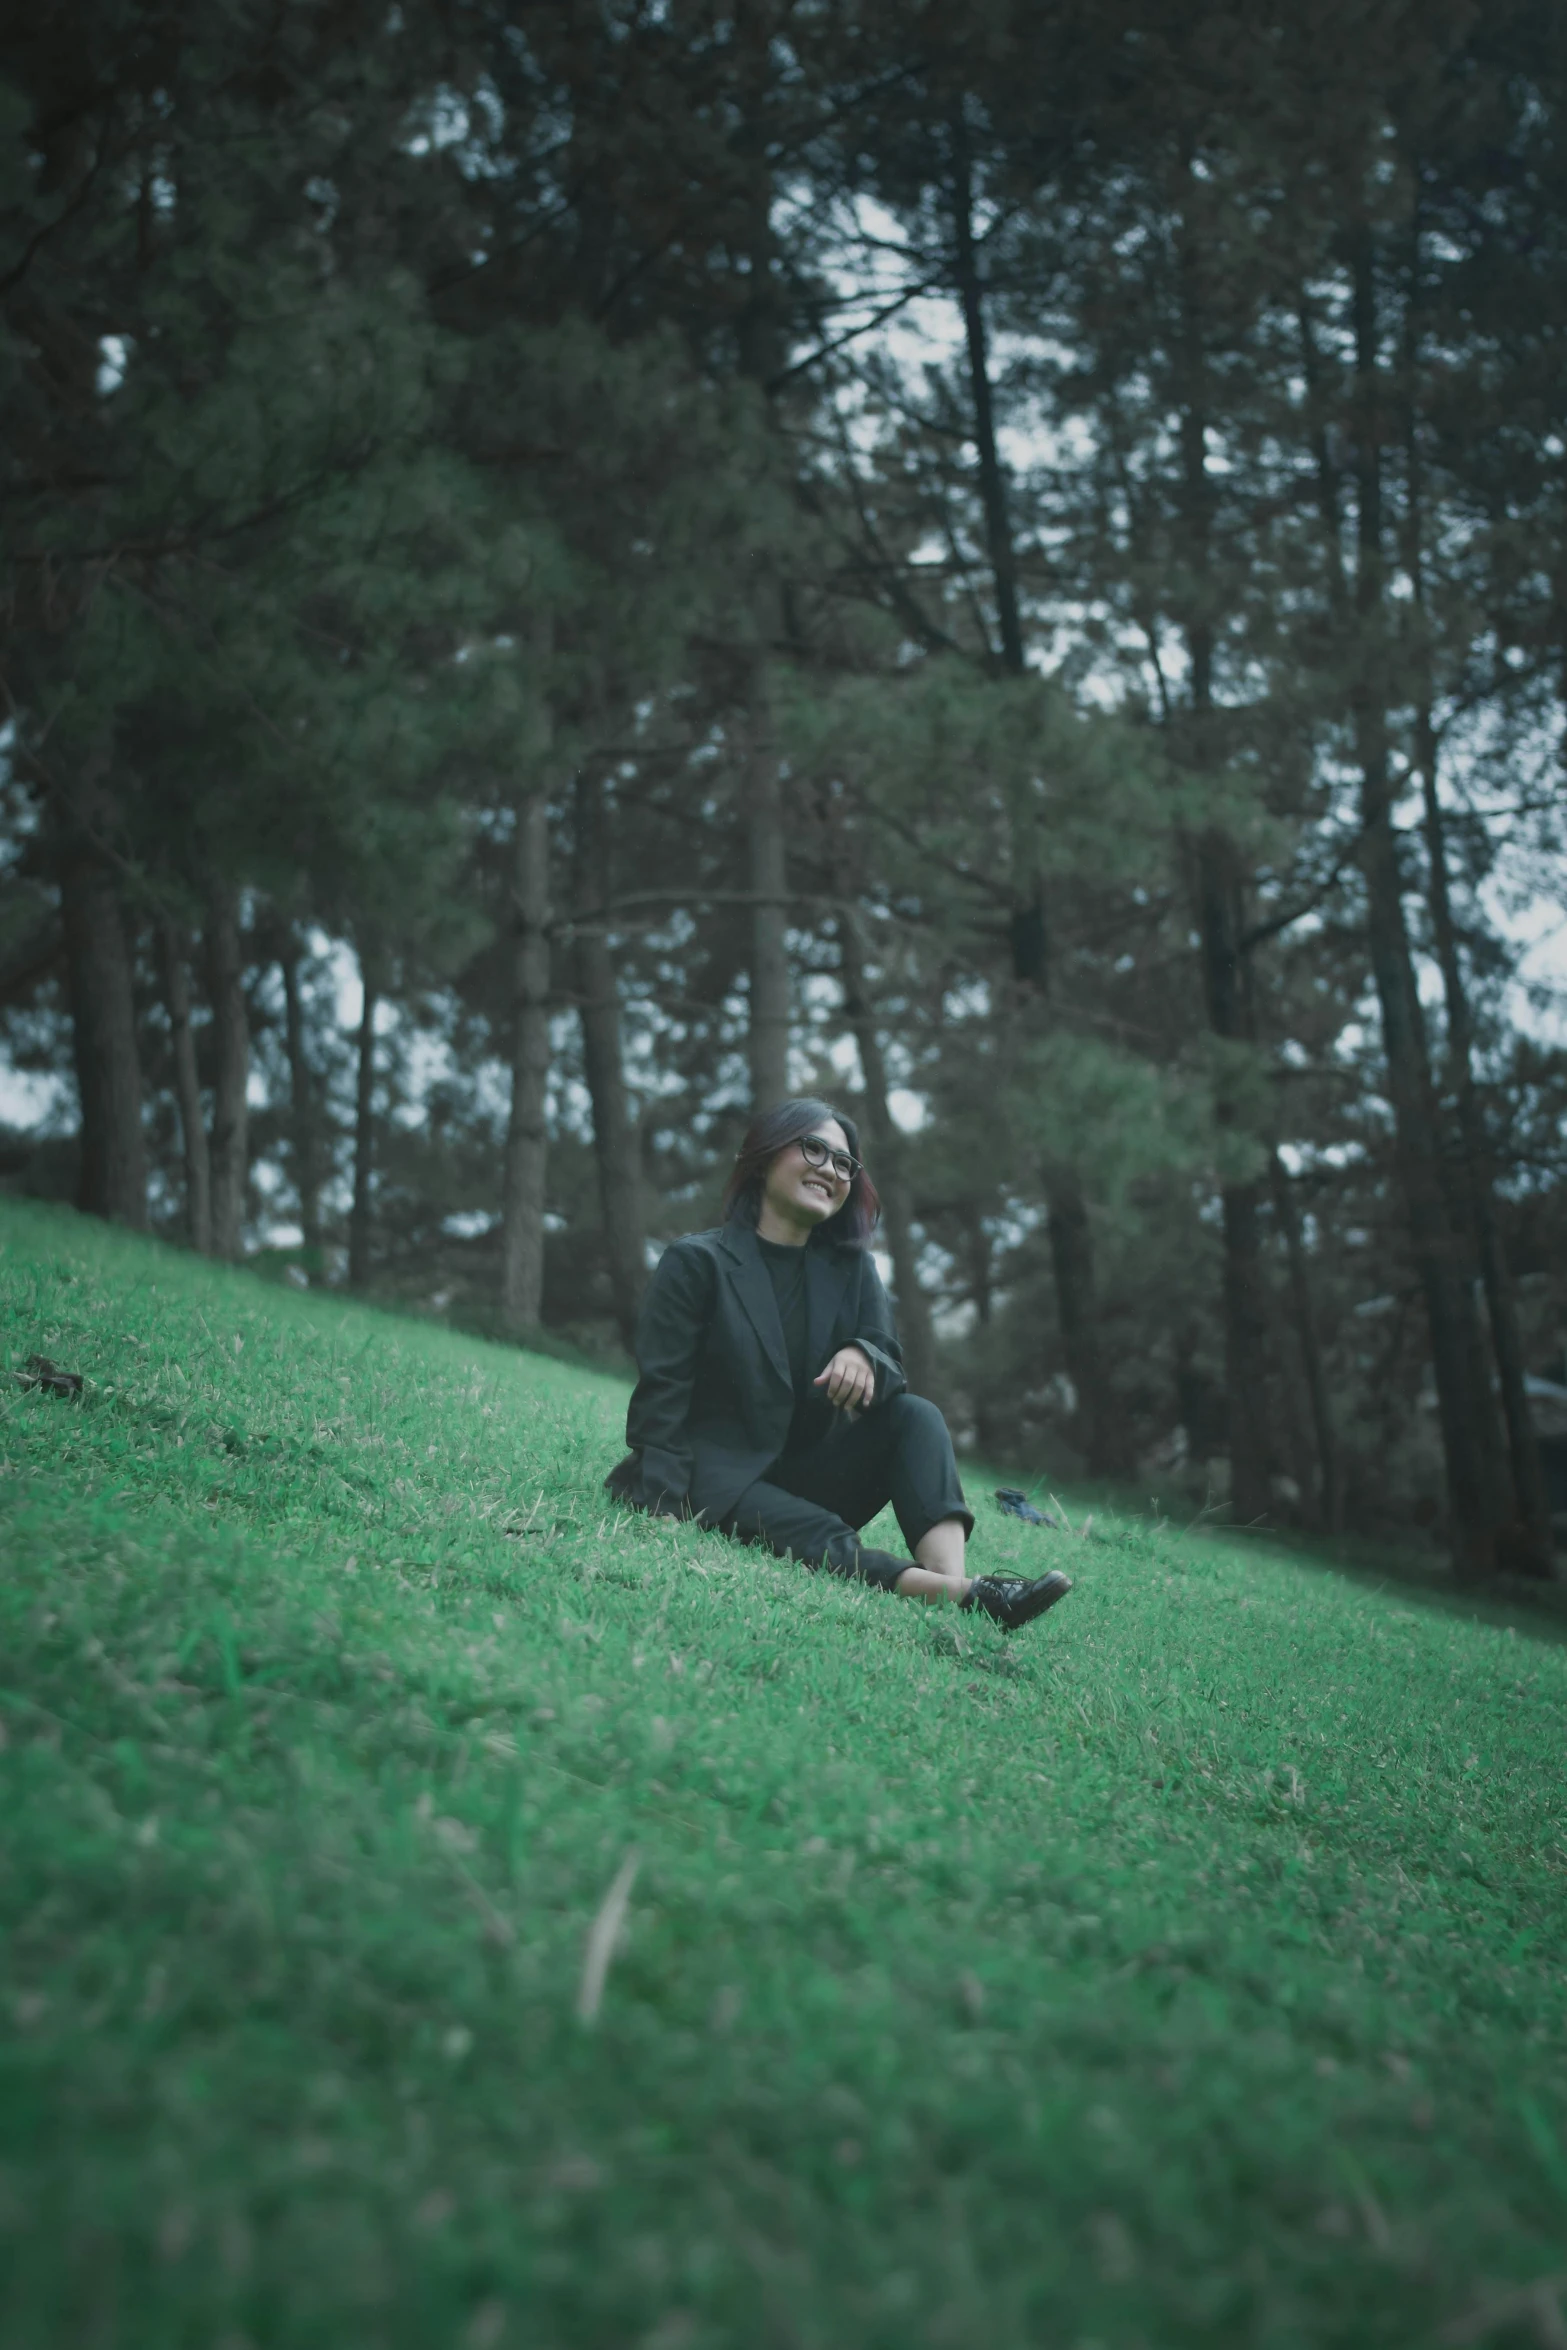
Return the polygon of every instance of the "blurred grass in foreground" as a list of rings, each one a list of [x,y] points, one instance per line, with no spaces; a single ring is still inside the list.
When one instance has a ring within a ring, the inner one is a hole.
[[[0,1791],[0,2224],[5,2348],[352,2346],[1037,2346],[1555,2344],[1567,2217],[1562,1724],[1567,1648],[1530,1620],[1480,1622],[1322,1574],[1260,1546],[1102,1517],[1086,1542],[981,1513],[979,1559],[1068,1563],[1079,1585],[1065,1606],[1019,1640],[603,1507],[625,1396],[593,1375],[218,1271],[54,1212],[0,1213]],[[628,1923],[591,2028],[575,2015],[590,1923],[633,1853]],[[87,1375],[80,1405],[22,1390],[9,1376],[35,1350]]]

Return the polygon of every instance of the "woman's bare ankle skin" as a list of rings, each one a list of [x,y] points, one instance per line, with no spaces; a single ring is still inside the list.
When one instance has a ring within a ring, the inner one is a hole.
[[[899,1595],[919,1598],[928,1604],[961,1603],[968,1595],[971,1579],[960,1574],[955,1576],[941,1573],[920,1564],[914,1564],[903,1570],[893,1588]]]
[[[902,1595],[919,1597],[933,1604],[949,1601],[960,1603],[967,1597],[971,1579],[964,1573],[966,1536],[962,1520],[949,1517],[930,1527],[914,1547],[915,1564],[903,1572],[894,1588]]]

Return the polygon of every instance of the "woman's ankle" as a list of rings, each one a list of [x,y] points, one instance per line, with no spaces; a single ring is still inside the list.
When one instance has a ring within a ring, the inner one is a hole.
[[[972,1579],[965,1576],[947,1576],[914,1560],[898,1578],[894,1588],[899,1595],[919,1598],[929,1604],[962,1604],[968,1595]]]

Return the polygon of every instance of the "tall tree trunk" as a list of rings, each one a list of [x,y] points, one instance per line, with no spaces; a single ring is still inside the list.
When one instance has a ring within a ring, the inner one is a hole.
[[[1455,1568],[1466,1577],[1486,1577],[1496,1570],[1501,1507],[1500,1449],[1493,1402],[1483,1371],[1484,1347],[1466,1265],[1446,1196],[1436,1098],[1403,906],[1404,883],[1394,826],[1386,711],[1383,515],[1378,419],[1381,407],[1375,286],[1370,234],[1362,232],[1356,246],[1353,283],[1357,416],[1355,459],[1357,488],[1356,665],[1349,694],[1360,774],[1361,864],[1367,891],[1368,940],[1395,1128],[1396,1158],[1413,1254],[1426,1306],[1447,1478]]]
[[[1246,1524],[1266,1517],[1271,1505],[1270,1474],[1274,1448],[1266,1388],[1269,1324],[1260,1223],[1261,1184],[1245,1183],[1224,1185],[1221,1196],[1223,1220],[1223,1300],[1232,1515]]]
[[[1207,462],[1208,360],[1198,253],[1190,211],[1199,183],[1189,177],[1178,229],[1181,397],[1179,432],[1181,516],[1186,587],[1181,625],[1188,658],[1189,714],[1177,731],[1176,755],[1201,785],[1217,766],[1214,710],[1215,592],[1211,563],[1216,490]],[[1232,1513],[1243,1522],[1255,1522],[1270,1510],[1274,1443],[1268,1403],[1269,1323],[1260,1217],[1263,1181],[1231,1175],[1221,1183],[1223,1257],[1222,1296]],[[1235,845],[1221,829],[1208,823],[1191,846],[1205,1005],[1211,1030],[1225,1044],[1250,1043],[1252,1031],[1243,953],[1244,887]],[[1229,1158],[1243,1131],[1229,1072],[1221,1058],[1214,1111],[1221,1154]]]
[[[1293,1310],[1311,1414],[1318,1469],[1317,1511],[1321,1529],[1334,1535],[1343,1530],[1343,1497],[1337,1438],[1313,1309],[1303,1240],[1291,1180],[1276,1149],[1270,1153],[1270,1174],[1275,1211],[1285,1242]]]
[[[1047,1231],[1066,1368],[1077,1394],[1075,1437],[1091,1476],[1119,1477],[1131,1473],[1124,1422],[1115,1405],[1102,1356],[1092,1235],[1085,1201],[1075,1169],[1061,1164],[1046,1168]]]
[[[236,892],[226,883],[214,881],[208,890],[205,941],[209,992],[213,1015],[213,1116],[211,1148],[212,1251],[220,1260],[237,1261],[241,1254],[248,1171],[248,1090],[250,1043]]]
[[[141,1231],[147,1224],[147,1174],[133,990],[133,966],[118,892],[108,863],[88,841],[74,833],[63,844],[60,878],[74,1056],[81,1110],[80,1167],[77,1200],[82,1210]]]
[[[863,1076],[867,1148],[880,1195],[889,1251],[893,1264],[899,1325],[909,1386],[914,1394],[930,1397],[935,1392],[936,1352],[929,1302],[919,1280],[905,1142],[890,1112],[885,1060],[865,980],[863,951],[856,917],[848,911],[837,918],[845,1017],[856,1040]]]
[[[300,976],[300,946],[291,925],[286,931],[278,960],[285,1002],[285,1041],[290,1073],[290,1155],[298,1205],[305,1270],[312,1283],[321,1279],[324,1272],[318,1091],[307,1048]]]
[[[787,952],[788,886],[783,786],[777,755],[765,726],[748,765],[746,823],[752,909],[748,1054],[753,1113],[767,1108],[788,1096],[788,1052],[790,1025],[789,969]]]
[[[1021,677],[1026,668],[1009,503],[995,427],[983,286],[973,231],[973,184],[967,137],[960,115],[950,120],[954,275],[962,315],[987,547],[996,604],[999,644],[990,654],[1004,676]],[[1048,1233],[1059,1326],[1068,1371],[1078,1395],[1077,1434],[1091,1473],[1115,1476],[1129,1469],[1124,1436],[1106,1378],[1100,1341],[1092,1232],[1077,1170],[1057,1162],[1044,1170]],[[1047,945],[1042,884],[1032,844],[1018,841],[1019,868],[1009,929],[1015,991],[1042,1002],[1047,984]]]
[[[603,910],[610,896],[610,824],[603,778],[585,764],[578,772],[575,785],[577,900],[583,919],[576,935],[575,964],[585,1074],[590,1095],[606,1254],[617,1324],[628,1350],[633,1344],[638,1312],[647,1276],[639,1133],[625,1083],[619,995]]]
[[[1009,675],[1023,674],[1025,661],[1016,583],[1016,563],[1005,482],[995,429],[982,284],[973,234],[973,187],[967,134],[959,113],[951,121],[952,191],[955,275],[963,319],[983,512],[996,601],[1001,668]]]
[[[966,1261],[969,1292],[974,1305],[976,1329],[981,1338],[981,1355],[991,1325],[994,1302],[994,1256],[992,1235],[986,1230],[982,1216],[976,1207],[965,1217]],[[973,1400],[975,1443],[982,1460],[992,1459],[997,1449],[997,1421],[992,1399],[982,1377],[977,1382]]]
[[[1528,1574],[1548,1578],[1553,1572],[1553,1542],[1549,1501],[1528,1401],[1524,1360],[1514,1291],[1497,1218],[1491,1152],[1474,1078],[1473,1033],[1452,908],[1444,823],[1437,786],[1435,734],[1428,709],[1422,709],[1417,729],[1428,867],[1428,895],[1447,1012],[1448,1054],[1457,1110],[1466,1200],[1473,1226],[1497,1369],[1517,1523],[1505,1540],[1506,1563]]]
[[[351,1289],[362,1290],[368,1285],[370,1273],[374,1196],[374,1160],[375,1024],[381,996],[379,965],[373,953],[362,949],[360,956],[363,997],[357,1047],[353,1179],[348,1242],[348,1282]]]
[[[518,799],[512,879],[511,994],[511,1102],[503,1171],[501,1301],[504,1327],[515,1336],[537,1329],[541,1319],[547,1137],[545,1112],[550,1056],[549,1019],[549,798],[543,783]]]
[[[1425,1036],[1403,914],[1402,883],[1388,802],[1385,767],[1372,759],[1363,768],[1362,813],[1365,830],[1362,862],[1367,881],[1369,941],[1395,1125],[1397,1163],[1412,1249],[1427,1311],[1452,1518],[1455,1565],[1467,1576],[1494,1573],[1500,1506],[1496,1433],[1491,1395],[1476,1374],[1483,1357],[1467,1272],[1448,1210],[1440,1164],[1440,1146]]]
[[[186,939],[170,920],[161,919],[158,930],[166,1006],[170,1023],[175,1092],[180,1120],[184,1171],[187,1232],[192,1246],[200,1256],[212,1254],[211,1169],[192,1025]]]
[[[784,790],[770,707],[769,663],[784,634],[784,587],[771,571],[761,578],[753,601],[758,650],[748,682],[744,773],[746,853],[751,906],[747,1053],[753,1115],[789,1096],[790,981],[787,950],[788,876]],[[775,164],[767,146],[768,96],[777,74],[777,59],[766,11],[738,10],[732,28],[739,87],[747,95],[735,144],[742,179],[737,207],[738,233],[746,261],[735,314],[735,351],[740,374],[769,396],[788,355],[788,327],[772,212]]]
[[[1269,1321],[1260,1220],[1263,1185],[1260,1179],[1232,1179],[1221,1184],[1223,1252],[1222,1292],[1232,1512],[1245,1523],[1268,1514],[1274,1443],[1268,1407]],[[1242,904],[1230,843],[1210,830],[1196,844],[1197,892],[1203,977],[1210,1028],[1225,1043],[1245,1043],[1250,1026],[1244,995],[1240,946]],[[1238,1121],[1227,1072],[1221,1067],[1215,1109],[1222,1150],[1237,1131]]]
[[[1481,1274],[1497,1371],[1516,1522],[1501,1538],[1506,1563],[1534,1576],[1550,1577],[1554,1570],[1550,1505],[1530,1410],[1515,1296],[1496,1213],[1494,1171],[1485,1118],[1475,1085],[1473,1028],[1452,906],[1445,825],[1438,784],[1437,736],[1432,713],[1428,638],[1420,638],[1421,682],[1415,720],[1415,764],[1420,775],[1430,917],[1444,989],[1449,1070],[1456,1107],[1460,1147],[1460,1212],[1468,1221]],[[1412,290],[1405,317],[1405,560],[1423,623],[1426,619],[1424,474],[1415,391],[1421,356],[1422,226],[1418,210],[1412,223],[1409,255]]]

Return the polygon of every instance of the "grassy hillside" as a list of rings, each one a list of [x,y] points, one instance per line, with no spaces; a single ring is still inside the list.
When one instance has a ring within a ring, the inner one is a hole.
[[[598,1481],[615,1452],[624,1392],[588,1374],[211,1270],[62,1215],[0,1212],[0,2247],[4,2350],[356,2350],[360,2346],[1076,2350],[1567,2342],[1563,1645],[1528,1622],[1478,1621],[1254,1548],[1117,1521],[1084,1542],[981,1515],[979,1557],[1069,1563],[1074,1597],[1021,1638],[831,1583],[691,1531],[606,1513]],[[576,2015],[590,1925],[631,1856],[637,1874],[595,2022]],[[87,1376],[80,1404],[21,1389],[8,1374],[37,1350]]]

